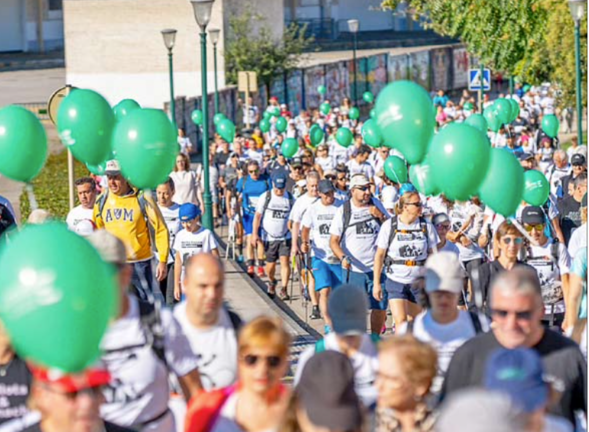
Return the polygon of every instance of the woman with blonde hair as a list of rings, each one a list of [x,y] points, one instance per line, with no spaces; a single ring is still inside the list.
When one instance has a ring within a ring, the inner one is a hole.
[[[255,319],[241,329],[238,338],[238,379],[236,385],[208,392],[204,392],[194,397],[189,403],[185,427],[185,432],[276,432],[284,417],[290,397],[290,390],[281,382],[288,369],[288,357],[291,338],[279,319],[261,316]]]
[[[190,159],[185,153],[179,153],[176,159],[176,163],[173,171],[170,175],[175,185],[175,192],[173,197],[173,201],[180,205],[187,203],[199,204],[197,190],[198,192],[198,183],[196,173],[190,169]],[[202,205],[201,208],[205,208]]]
[[[399,200],[395,207],[395,215],[383,224],[378,236],[374,267],[374,273],[379,274],[384,270],[387,276],[385,285],[394,322],[396,327],[409,319],[413,319],[421,310],[419,303],[419,292],[413,285],[419,275],[421,269],[430,254],[439,247],[440,241],[437,232],[431,223],[422,216],[423,205],[419,194],[411,184],[406,183],[399,190]],[[380,280],[375,277],[373,294],[376,300],[382,300],[384,296]]]

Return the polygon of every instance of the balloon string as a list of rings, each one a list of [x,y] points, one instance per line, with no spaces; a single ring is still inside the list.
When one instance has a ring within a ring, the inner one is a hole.
[[[511,221],[512,223],[520,232],[532,245],[537,246],[538,246],[538,244],[527,232],[521,225],[517,220],[518,219],[514,218]]]
[[[29,202],[31,211],[37,210],[38,208],[38,203],[35,196],[32,184],[28,183],[25,186],[25,188]]]

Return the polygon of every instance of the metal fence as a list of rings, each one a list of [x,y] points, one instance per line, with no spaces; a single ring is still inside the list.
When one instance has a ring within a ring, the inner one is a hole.
[[[38,103],[18,103],[15,105],[21,106],[29,110],[35,114],[40,120],[50,120],[47,108],[47,103],[40,102]]]

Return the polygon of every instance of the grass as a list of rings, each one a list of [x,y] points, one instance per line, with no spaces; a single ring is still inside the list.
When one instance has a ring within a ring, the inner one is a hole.
[[[58,154],[51,154],[40,174],[32,182],[34,193],[40,209],[44,209],[50,212],[53,218],[63,220],[65,219],[69,211],[67,152],[63,151]],[[23,190],[20,199],[21,220],[25,221],[28,217],[31,211],[30,204],[26,190]],[[89,172],[85,165],[74,159],[74,163],[75,179],[89,175]]]

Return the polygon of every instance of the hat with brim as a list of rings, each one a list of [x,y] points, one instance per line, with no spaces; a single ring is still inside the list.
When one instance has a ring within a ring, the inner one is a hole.
[[[115,176],[120,174],[121,172],[120,166],[118,162],[119,161],[114,160],[109,160],[106,164],[105,171],[105,175],[110,176]]]

